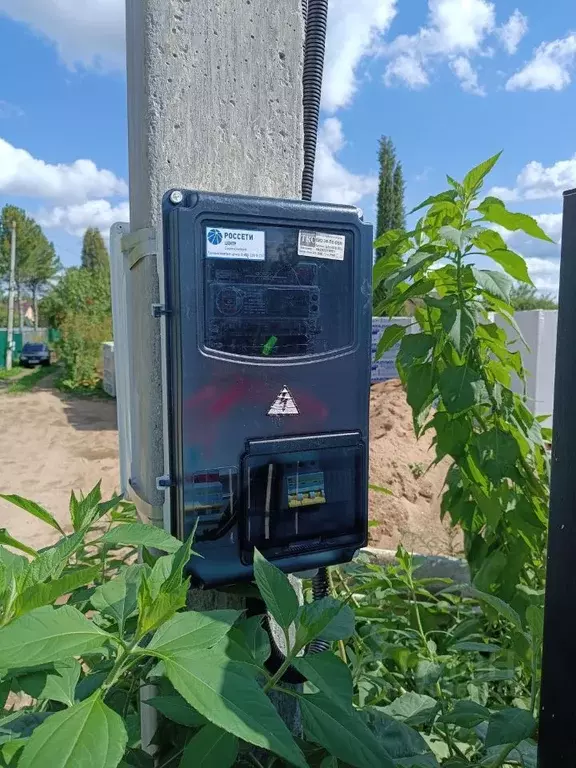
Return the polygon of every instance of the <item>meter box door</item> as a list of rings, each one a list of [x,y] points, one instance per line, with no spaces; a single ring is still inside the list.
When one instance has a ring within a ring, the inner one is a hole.
[[[188,567],[196,585],[224,585],[252,579],[254,546],[285,572],[301,571],[348,561],[367,540],[368,434],[370,372],[372,228],[362,221],[354,207],[185,191],[181,203],[173,205],[167,193],[163,205],[167,347],[172,533],[184,539],[196,528],[194,549],[203,557],[193,557]]]

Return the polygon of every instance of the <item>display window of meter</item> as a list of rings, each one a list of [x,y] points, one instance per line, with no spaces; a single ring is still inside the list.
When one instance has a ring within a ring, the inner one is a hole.
[[[372,230],[352,207],[193,192],[189,190],[177,206],[166,196],[163,204],[171,496],[173,534],[183,538],[196,530],[194,549],[203,557],[193,557],[188,567],[195,584],[206,586],[224,585],[252,579],[254,547],[285,572],[302,571],[348,561],[367,539],[367,466],[370,369]]]

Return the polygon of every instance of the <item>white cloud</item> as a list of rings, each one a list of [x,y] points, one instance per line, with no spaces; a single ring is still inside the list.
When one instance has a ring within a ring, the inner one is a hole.
[[[379,37],[387,31],[396,13],[396,0],[330,0],[329,5],[328,24],[322,105],[327,111],[332,112],[349,104],[356,90],[356,70],[362,58],[371,52]]]
[[[0,0],[0,13],[25,24],[54,43],[63,61],[71,68],[77,65],[107,69],[123,69],[125,60],[125,0]],[[387,31],[396,13],[396,0],[330,0],[323,94],[323,105],[326,110],[333,111],[350,103],[356,89],[356,70],[362,58],[373,50],[381,35]]]
[[[0,100],[0,119],[8,119],[12,118],[21,117],[24,115],[24,111],[19,106],[3,100]]]
[[[391,84],[395,81],[402,82],[412,88],[425,86],[424,78],[436,59],[449,59],[482,53],[482,47],[488,35],[494,32],[496,25],[494,4],[486,0],[428,0],[429,10],[428,26],[423,27],[414,35],[400,35],[385,48],[384,52],[391,60],[386,70],[385,77],[386,84]],[[415,80],[413,72],[419,72],[419,77]]]
[[[126,183],[109,170],[99,169],[93,161],[86,159],[80,159],[70,164],[49,164],[32,156],[28,151],[13,146],[6,141],[0,138],[0,193],[38,198],[47,198],[67,204],[80,203],[92,198],[108,197],[127,194]]]
[[[543,214],[533,216],[541,227],[556,243],[560,243],[562,234],[563,214],[561,213],[551,213]]]
[[[521,13],[517,8],[510,17],[507,22],[497,29],[496,33],[506,51],[511,55],[515,54],[518,48],[519,44],[526,34],[528,30],[528,18]]]
[[[560,259],[549,259],[534,257],[527,257],[526,262],[530,276],[535,286],[539,291],[556,295],[558,292],[559,283]]]
[[[429,77],[422,64],[416,57],[408,54],[401,54],[392,60],[387,66],[384,77],[384,81],[386,85],[392,85],[396,80],[402,82],[410,88],[415,90],[429,85]]]
[[[115,69],[124,67],[125,25],[125,0],[0,0],[0,12],[15,20],[26,24],[39,34],[48,38],[54,42],[61,58],[70,68],[78,64],[108,69]]]
[[[314,199],[326,202],[337,202],[351,205],[356,204],[365,196],[373,193],[377,190],[378,180],[375,176],[356,175],[347,170],[335,157],[345,144],[341,123],[336,117],[330,117],[324,121],[319,132],[316,160],[314,192]]]
[[[469,60],[465,56],[460,56],[450,62],[450,66],[454,73],[460,81],[463,90],[472,94],[483,96],[487,95],[485,89],[479,85],[477,72],[473,68]]]
[[[576,188],[576,154],[574,157],[568,160],[559,161],[550,167],[546,167],[538,161],[532,161],[525,166],[517,177],[515,187],[511,188],[503,187],[495,187],[488,193],[507,201],[546,199],[559,197],[564,190]]]
[[[122,202],[117,205],[112,205],[108,200],[99,200],[90,200],[82,204],[56,207],[46,210],[41,210],[36,217],[40,225],[47,228],[60,228],[73,235],[82,236],[88,227],[98,227],[107,237],[112,224],[118,222],[124,222],[129,220],[129,202]]]
[[[576,34],[570,34],[565,38],[543,43],[535,50],[533,57],[526,65],[509,79],[506,84],[506,89],[510,91],[523,89],[535,91],[547,89],[561,91],[571,83],[572,71],[576,64]]]

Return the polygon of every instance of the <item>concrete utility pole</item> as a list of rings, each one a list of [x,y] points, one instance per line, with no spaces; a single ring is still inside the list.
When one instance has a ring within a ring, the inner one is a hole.
[[[13,220],[11,230],[11,245],[10,268],[8,306],[7,340],[6,361],[6,369],[11,370],[13,363],[14,313],[15,278],[16,258],[16,222]]]
[[[302,0],[166,0],[127,0],[127,64],[131,232],[160,226],[162,193],[174,187],[289,198],[300,198],[303,161],[303,132],[302,77],[304,50],[304,24]],[[161,526],[164,516],[165,492],[156,488],[156,479],[165,474],[160,321],[152,316],[151,305],[160,301],[157,260],[143,257],[130,269],[130,323],[137,332],[131,332],[130,372],[132,393],[131,422],[132,463],[131,484],[148,509],[150,519]],[[216,592],[193,592],[190,607],[205,609],[227,605],[227,596]]]

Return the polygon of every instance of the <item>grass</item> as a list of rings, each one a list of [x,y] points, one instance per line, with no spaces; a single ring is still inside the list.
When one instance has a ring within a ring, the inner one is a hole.
[[[16,366],[7,371],[5,368],[0,369],[0,380],[8,380],[18,376],[22,373],[22,368]]]
[[[4,390],[5,393],[10,394],[22,394],[30,391],[44,378],[53,373],[54,367],[47,366],[47,367],[41,366],[21,376],[11,383]]]
[[[55,387],[61,392],[75,397],[92,398],[110,400],[114,400],[103,388],[102,380],[99,380],[96,384],[85,386],[71,386],[68,380],[64,378],[65,375],[63,371],[62,374],[55,380]]]

